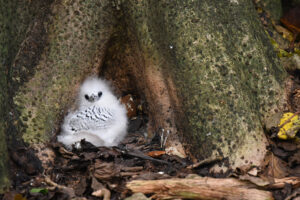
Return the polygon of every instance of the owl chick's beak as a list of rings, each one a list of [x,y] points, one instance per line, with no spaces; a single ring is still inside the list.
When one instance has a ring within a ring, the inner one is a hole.
[[[93,102],[95,102],[99,100],[101,98],[97,95],[91,94],[93,95],[89,96],[88,101]]]

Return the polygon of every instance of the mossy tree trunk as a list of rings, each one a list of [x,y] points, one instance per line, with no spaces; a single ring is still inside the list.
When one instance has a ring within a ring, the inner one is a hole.
[[[279,64],[268,39],[263,30],[251,0],[212,1],[207,0],[201,1],[162,0],[158,1],[134,1],[62,0],[41,4],[28,1],[26,5],[28,17],[26,22],[16,16],[14,23],[25,27],[18,37],[11,37],[17,50],[3,56],[11,59],[5,64],[11,73],[7,78],[13,92],[10,96],[13,103],[10,111],[14,117],[11,124],[14,128],[13,137],[20,138],[33,146],[47,141],[57,133],[64,114],[74,105],[75,94],[81,81],[89,74],[100,74],[113,81],[120,94],[128,92],[137,94],[146,99],[149,106],[149,133],[158,131],[168,136],[166,146],[167,152],[184,156],[184,149],[196,158],[204,158],[219,154],[229,158],[229,163],[234,167],[246,164],[259,164],[265,153],[266,140],[263,131],[265,120],[275,112],[281,110],[284,97],[282,89],[285,73]],[[4,97],[0,102],[7,102],[9,98]],[[22,7],[19,2],[13,5]],[[13,35],[12,31],[5,36]],[[13,12],[7,9],[8,14]]]
[[[34,1],[0,0],[0,149],[0,193],[4,192],[9,186],[9,174],[7,169],[8,163],[6,139],[11,140],[16,138],[16,132],[12,131],[10,124],[13,123],[14,113],[12,110],[12,97],[14,94],[14,90],[12,86],[11,75],[13,68],[13,63],[18,52],[25,54],[25,52],[19,49],[25,39],[33,19],[41,16],[46,5],[50,5],[50,1]],[[27,59],[34,63],[35,60],[29,60],[33,55],[26,54]],[[28,66],[16,66],[19,68],[23,68]]]
[[[8,126],[1,126],[1,137],[5,131],[9,149],[11,145],[20,144],[24,141],[31,146],[49,141],[54,135],[62,118],[74,99],[76,87],[87,74],[97,73],[101,64],[107,42],[114,26],[113,7],[108,1],[51,1],[12,1],[0,0],[1,15],[0,21],[1,27],[0,43],[1,51],[1,92],[0,106],[1,116],[5,115],[1,120],[8,122]],[[1,157],[1,179],[6,180],[8,176],[5,156]],[[6,155],[5,136],[1,138],[1,154]],[[7,186],[2,180],[0,188]],[[8,85],[9,90],[5,91]]]
[[[5,136],[5,132],[7,125],[5,121],[7,111],[6,106],[7,108],[7,85],[6,72],[4,67],[1,63],[0,66],[0,193],[3,193],[6,188],[8,187],[9,183],[7,166],[8,162],[7,151]],[[0,48],[2,48],[2,46],[0,43]]]
[[[285,99],[285,95],[283,90],[286,73],[280,65],[277,57],[259,20],[252,1],[233,0],[229,1],[158,1],[154,2],[140,1],[127,1],[123,4],[124,18],[129,27],[128,31],[135,36],[144,62],[138,63],[145,68],[147,85],[153,85],[154,76],[163,78],[162,85],[156,81],[161,90],[153,89],[149,92],[157,91],[156,95],[159,99],[151,98],[154,94],[148,94],[147,100],[164,102],[169,101],[164,109],[157,102],[154,106],[152,115],[158,119],[162,116],[169,120],[158,120],[158,123],[164,123],[170,126],[176,125],[177,130],[190,154],[198,158],[205,158],[214,155],[220,155],[229,158],[229,164],[233,167],[252,164],[259,165],[265,155],[267,142],[263,130],[265,123],[272,119],[273,114],[282,110]],[[164,101],[158,94],[166,95],[170,98]],[[164,114],[171,110],[174,114]],[[169,89],[166,93],[164,89]]]

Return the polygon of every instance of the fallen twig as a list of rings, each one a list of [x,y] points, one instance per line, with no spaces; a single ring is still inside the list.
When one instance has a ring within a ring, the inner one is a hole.
[[[120,176],[123,176],[121,177],[126,176],[132,176],[140,174],[140,172],[120,172]]]
[[[131,150],[121,150],[121,151],[123,154],[132,156],[147,160],[150,160],[151,161],[160,163],[165,164],[171,165],[172,164],[168,162],[163,160],[156,159],[144,154],[143,152],[135,150],[129,151]]]
[[[123,167],[122,166],[121,171],[130,172],[135,172],[143,170],[144,167],[142,166],[137,166],[135,167]]]
[[[192,169],[205,165],[210,164],[215,162],[220,161],[224,158],[220,156],[217,157],[213,158],[209,158],[193,164],[188,166],[187,165],[187,169]]]
[[[67,186],[60,185],[54,182],[48,177],[46,175],[45,180],[45,182],[48,184],[57,188],[64,191],[68,194],[70,198],[72,198],[76,196],[74,191],[73,188],[65,187]]]

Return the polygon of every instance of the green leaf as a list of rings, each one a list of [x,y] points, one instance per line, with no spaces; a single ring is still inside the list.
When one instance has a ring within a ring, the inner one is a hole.
[[[44,188],[32,188],[30,191],[30,193],[39,193],[44,194],[44,195],[48,193],[48,189]]]

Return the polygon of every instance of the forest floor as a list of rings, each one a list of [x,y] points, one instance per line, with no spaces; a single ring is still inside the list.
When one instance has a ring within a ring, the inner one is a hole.
[[[291,140],[283,141],[276,138],[271,139],[272,133],[267,136],[270,142],[269,151],[269,156],[266,158],[264,167],[258,167],[254,166],[243,169],[229,170],[225,173],[211,173],[211,167],[216,164],[222,164],[227,159],[218,158],[206,160],[198,163],[194,163],[188,159],[183,159],[176,156],[171,156],[166,154],[162,146],[160,136],[156,135],[150,139],[145,139],[146,121],[142,115],[132,120],[129,127],[130,132],[121,144],[117,147],[95,147],[89,143],[81,140],[81,148],[72,151],[68,151],[59,143],[54,142],[50,144],[42,149],[43,155],[48,162],[44,162],[42,167],[41,162],[33,158],[33,150],[25,148],[16,147],[15,152],[11,157],[14,168],[12,189],[1,197],[5,200],[26,200],[83,199],[124,199],[131,196],[134,193],[125,185],[134,180],[166,180],[174,178],[179,178],[183,180],[191,177],[192,174],[201,177],[209,177],[220,178],[220,181],[231,177],[251,183],[253,187],[272,192],[274,199],[295,199],[300,198],[300,178],[295,178],[300,176],[300,142],[297,140]],[[136,194],[130,199],[155,199],[155,191],[145,195],[141,194]],[[278,178],[295,177],[286,181],[279,187],[268,187],[276,182],[274,177]]]

